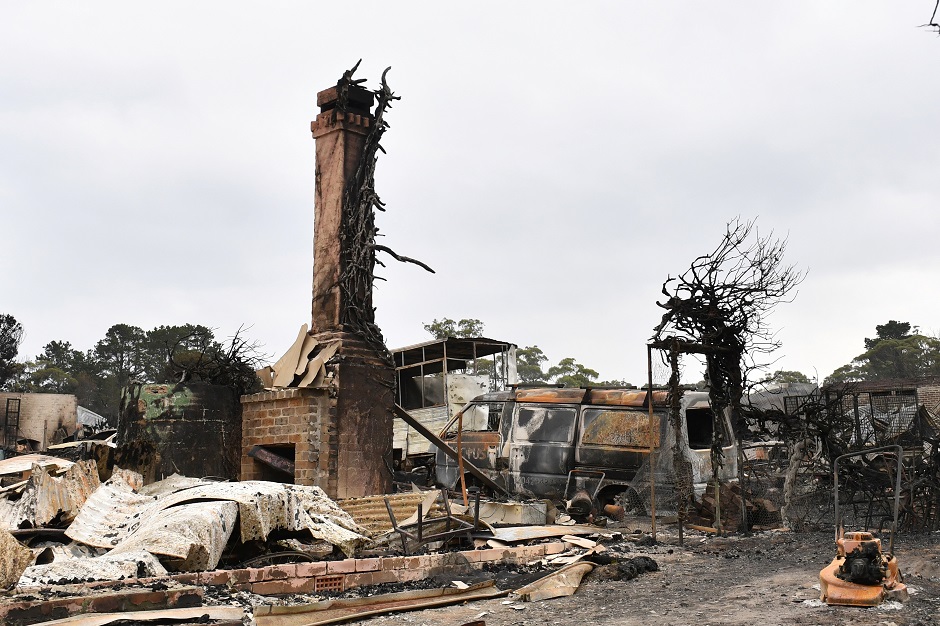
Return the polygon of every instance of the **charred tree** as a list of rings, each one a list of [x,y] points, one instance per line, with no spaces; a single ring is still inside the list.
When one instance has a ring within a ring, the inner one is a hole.
[[[341,323],[366,340],[378,353],[390,359],[381,331],[375,322],[375,311],[372,300],[376,264],[385,266],[376,256],[376,252],[384,252],[398,261],[415,264],[433,273],[430,267],[418,260],[398,254],[388,247],[375,243],[380,231],[375,224],[375,209],[385,212],[385,206],[376,192],[374,178],[378,152],[386,153],[379,142],[390,125],[385,121],[385,113],[399,97],[394,94],[386,82],[387,68],[382,75],[380,88],[373,92],[377,103],[374,113],[374,121],[368,134],[355,173],[349,181],[344,191],[341,229],[340,234],[342,255],[339,282],[343,306],[340,315]],[[358,61],[353,68],[345,72],[337,83],[338,101],[332,114],[347,112],[349,87],[363,83],[366,79],[354,79],[353,76],[359,65]]]
[[[735,220],[729,223],[719,245],[710,253],[697,257],[686,271],[675,277],[669,276],[661,288],[666,299],[656,304],[666,311],[654,331],[652,344],[668,344],[667,339],[676,340],[686,347],[683,351],[703,353],[706,363],[706,376],[713,411],[718,414],[731,407],[734,425],[739,426],[737,413],[746,385],[746,372],[758,364],[759,355],[771,353],[781,345],[767,323],[767,316],[778,303],[791,301],[805,274],[783,261],[787,240],[759,236],[754,221]]]
[[[667,300],[656,304],[666,311],[655,329],[650,345],[668,353],[671,369],[670,390],[678,422],[679,355],[685,353],[704,354],[710,402],[716,422],[729,412],[736,439],[743,429],[740,410],[748,366],[756,364],[756,355],[770,353],[780,346],[767,324],[767,316],[777,303],[791,300],[804,275],[794,267],[783,263],[786,240],[759,237],[754,222],[735,220],[726,225],[725,234],[717,247],[710,253],[697,257],[686,271],[676,277],[668,276],[661,289]],[[687,505],[693,498],[689,461],[683,456],[678,435],[673,453],[677,493],[677,512],[681,528]],[[715,426],[712,437],[711,458],[713,477],[717,489],[719,471],[723,464],[723,449],[726,444],[723,429]],[[746,525],[746,513],[742,499],[742,525]]]

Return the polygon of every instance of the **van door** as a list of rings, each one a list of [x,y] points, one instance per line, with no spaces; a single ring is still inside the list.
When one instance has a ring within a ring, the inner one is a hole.
[[[578,411],[578,405],[515,403],[509,447],[509,468],[507,484],[511,492],[532,497],[558,499],[563,498],[568,473],[573,467],[574,434]]]

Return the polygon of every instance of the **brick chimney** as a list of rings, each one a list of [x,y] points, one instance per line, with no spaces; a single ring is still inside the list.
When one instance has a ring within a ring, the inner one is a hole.
[[[374,120],[371,111],[374,101],[373,92],[350,84],[345,111],[338,110],[339,93],[336,86],[317,93],[317,103],[321,112],[311,124],[311,130],[316,142],[314,263],[312,313],[312,332],[341,331],[341,313],[344,304],[339,285],[343,255],[341,231],[344,191],[349,180],[353,178],[361,157],[366,137]]]
[[[349,85],[344,106],[340,106],[338,87],[332,87],[316,94],[320,112],[311,124],[316,150],[313,288],[311,333],[322,346],[338,340],[340,346],[329,367],[332,371],[335,395],[332,399],[326,433],[320,445],[331,448],[330,475],[325,486],[328,494],[337,499],[387,493],[391,489],[392,415],[395,387],[394,368],[364,338],[342,323],[342,313],[346,305],[339,284],[346,252],[342,235],[344,193],[360,162],[366,138],[375,121],[371,111],[374,104],[373,93],[356,85]],[[358,306],[372,307],[371,298]]]

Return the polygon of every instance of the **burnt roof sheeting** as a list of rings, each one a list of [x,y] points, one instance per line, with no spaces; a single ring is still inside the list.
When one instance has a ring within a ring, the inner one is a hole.
[[[1,460],[0,461],[0,475],[5,476],[23,474],[29,472],[35,464],[41,467],[50,467],[50,469],[66,469],[72,466],[74,462],[42,454],[28,454]]]
[[[22,496],[17,500],[9,500],[10,492],[0,502],[0,527],[12,530],[27,524],[31,527],[42,527],[57,517],[66,522],[71,520],[77,515],[87,499],[100,485],[97,467],[94,461],[88,460],[71,465],[62,476],[52,476],[47,466],[34,465],[29,478],[23,488]]]
[[[168,572],[156,557],[144,551],[134,553],[108,554],[95,558],[79,559],[69,559],[30,567],[25,570],[18,583],[18,587],[34,587],[44,585],[64,584],[79,581],[108,580],[118,580],[136,578],[168,576]]]
[[[66,537],[90,546],[109,549],[115,547],[120,541],[138,528],[143,520],[143,512],[156,501],[155,497],[134,493],[130,486],[122,480],[116,480],[112,477],[89,497],[76,518],[66,531]]]
[[[312,537],[329,542],[349,555],[366,540],[365,531],[317,487],[292,485],[262,481],[249,481],[234,483],[200,481],[196,484],[176,477],[170,485],[152,486],[148,491],[160,495],[150,496],[133,493],[125,481],[108,482],[94,494],[67,531],[67,537],[98,547],[114,548],[112,554],[138,548],[167,557],[167,565],[185,571],[215,567],[222,549],[236,524],[234,514],[229,520],[229,511],[237,512],[239,539],[243,542],[266,539],[274,530],[308,531]],[[163,526],[191,535],[175,543],[158,532]],[[193,502],[215,506],[190,507]],[[195,545],[201,542],[207,547],[203,552]]]
[[[162,558],[171,569],[178,571],[202,571],[216,568],[233,530],[238,513],[238,504],[231,501],[208,501],[191,503],[167,509],[144,521],[136,532],[123,541],[108,554],[114,555],[145,551]]]

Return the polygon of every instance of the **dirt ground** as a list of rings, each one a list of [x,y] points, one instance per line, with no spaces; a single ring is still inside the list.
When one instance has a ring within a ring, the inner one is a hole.
[[[687,536],[684,548],[676,546],[676,537],[660,534],[660,544],[652,546],[623,545],[631,555],[648,555],[658,562],[660,569],[628,581],[603,580],[599,574],[587,578],[574,596],[531,603],[511,602],[504,598],[435,609],[376,617],[361,623],[379,626],[460,626],[480,619],[488,626],[510,626],[536,624],[592,626],[597,625],[649,625],[804,624],[915,625],[940,624],[940,534],[898,537],[896,550],[903,576],[912,593],[907,603],[890,602],[877,608],[830,607],[818,601],[818,572],[835,556],[832,533],[796,534],[784,532],[721,538],[698,535]]]

